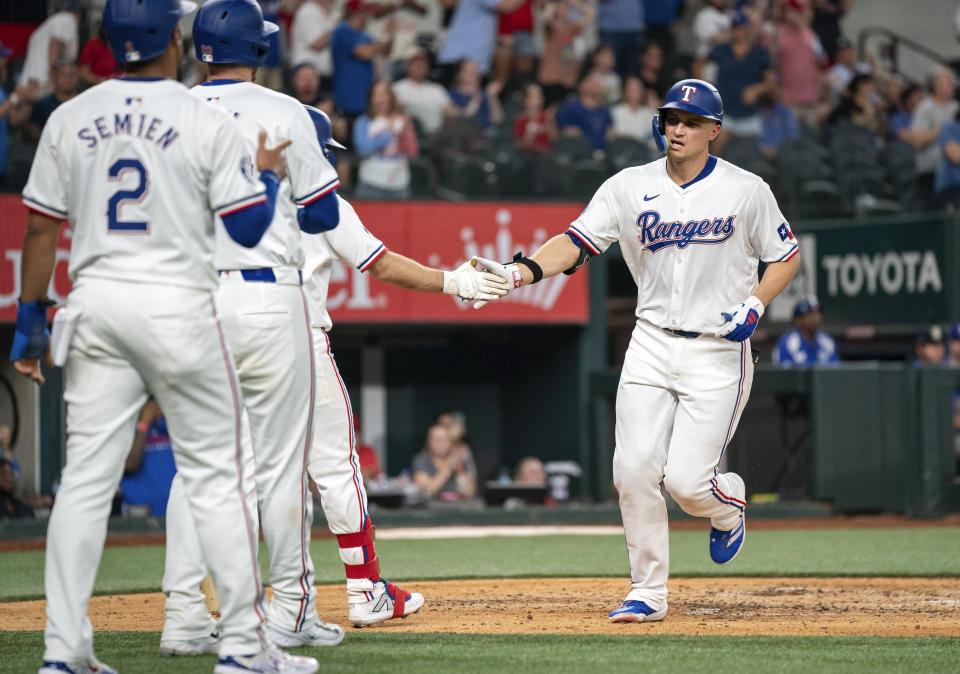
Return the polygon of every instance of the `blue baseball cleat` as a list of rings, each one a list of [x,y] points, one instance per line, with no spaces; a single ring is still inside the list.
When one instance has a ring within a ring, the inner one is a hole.
[[[611,622],[651,622],[663,620],[667,612],[666,606],[660,610],[656,610],[652,608],[645,602],[638,600],[625,600],[621,606],[609,613],[609,618]]]
[[[116,670],[98,661],[94,657],[86,662],[79,664],[71,664],[61,661],[44,661],[38,673],[39,674],[117,674]]]
[[[735,558],[741,549],[745,538],[745,520],[744,515],[741,511],[740,519],[738,525],[729,531],[722,531],[712,527],[710,533],[710,557],[716,564],[727,564]]]

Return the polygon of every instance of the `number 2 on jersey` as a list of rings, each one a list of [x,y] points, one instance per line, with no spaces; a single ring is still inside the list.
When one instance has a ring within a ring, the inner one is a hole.
[[[109,232],[148,232],[150,223],[143,221],[123,221],[119,219],[121,207],[127,202],[140,203],[148,190],[149,182],[146,170],[138,159],[120,159],[109,168],[108,175],[111,182],[120,181],[126,172],[135,171],[139,177],[139,181],[135,189],[122,189],[115,192],[108,202],[107,216]]]

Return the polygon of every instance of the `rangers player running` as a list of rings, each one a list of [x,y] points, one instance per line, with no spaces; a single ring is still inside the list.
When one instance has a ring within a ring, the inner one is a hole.
[[[667,157],[642,166],[625,169],[606,181],[566,232],[550,240],[529,259],[519,255],[505,265],[480,258],[482,265],[512,279],[515,288],[561,272],[571,273],[617,240],[638,288],[637,320],[622,370],[616,404],[614,483],[618,490],[631,571],[631,589],[624,602],[608,615],[612,622],[661,621],[667,612],[668,522],[660,481],[689,515],[711,518],[709,553],[714,562],[724,565],[735,557],[744,543],[745,484],[736,473],[720,473],[718,468],[750,393],[753,369],[749,340],[767,304],[788,285],[799,265],[798,245],[768,186],[758,177],[708,153],[708,145],[720,132],[723,114],[721,97],[713,86],[701,80],[684,80],[673,85],[653,122],[655,135]],[[768,265],[758,284],[758,260]]]
[[[139,410],[151,393],[165,411],[190,512],[200,537],[202,558],[210,569],[221,601],[223,635],[215,672],[255,671],[314,672],[316,660],[287,656],[269,645],[262,632],[262,585],[257,568],[254,518],[243,496],[246,480],[240,465],[240,409],[232,362],[222,340],[213,292],[217,281],[212,256],[217,213],[230,236],[246,247],[256,245],[272,219],[284,143],[267,152],[261,139],[256,162],[263,170],[258,180],[248,153],[249,146],[228,114],[193,98],[174,78],[183,52],[178,21],[196,6],[180,0],[107,0],[102,25],[117,60],[126,64],[126,76],[93,87],[55,110],[45,126],[23,196],[30,213],[23,251],[21,295],[12,358],[17,369],[42,384],[39,361],[47,343],[45,294],[52,274],[61,220],[68,219],[73,233],[68,273],[74,284],[66,305],[56,316],[51,347],[57,364],[66,363],[67,458],[48,529],[45,575],[47,618],[43,674],[114,672],[94,656],[91,624],[86,612],[106,534],[111,498],[119,484]]]
[[[190,91],[200,100],[231,113],[251,143],[262,127],[270,138],[289,138],[294,142],[286,154],[288,177],[280,183],[274,222],[258,246],[245,249],[220,236],[213,256],[221,278],[218,299],[227,343],[234,358],[249,425],[244,444],[245,461],[255,471],[256,499],[270,559],[270,579],[273,590],[265,627],[271,642],[282,647],[338,645],[345,635],[341,627],[320,620],[316,613],[313,564],[309,554],[311,501],[305,466],[312,433],[314,366],[307,302],[300,285],[304,257],[300,242],[300,229],[314,234],[331,229],[338,224],[337,175],[317,145],[312,121],[298,100],[252,83],[257,68],[266,61],[270,35],[279,29],[265,20],[255,0],[214,0],[201,7],[194,20],[193,33],[197,58],[209,67],[208,80]],[[167,515],[168,550],[164,582],[166,616],[160,649],[163,654],[196,654],[216,648],[215,627],[203,604],[199,587],[205,573],[178,479],[174,480]],[[302,211],[298,227],[297,205]]]
[[[350,204],[340,198],[340,225],[334,230],[321,235],[303,237],[306,256],[304,285],[310,302],[317,374],[317,394],[314,415],[315,435],[309,454],[308,469],[322,493],[321,503],[331,531],[336,535],[346,576],[350,623],[360,627],[411,614],[425,603],[421,594],[408,592],[381,578],[379,562],[374,545],[374,529],[367,507],[366,493],[355,448],[356,441],[349,397],[336,365],[327,332],[333,327],[326,304],[333,263],[338,260],[372,274],[375,278],[407,289],[456,295],[465,300],[493,300],[509,291],[505,278],[476,270],[475,262],[468,261],[452,272],[430,268],[389,250],[362,223]],[[329,147],[344,148],[332,138],[330,120],[323,112],[307,106],[316,127],[317,137],[332,164],[335,160]]]

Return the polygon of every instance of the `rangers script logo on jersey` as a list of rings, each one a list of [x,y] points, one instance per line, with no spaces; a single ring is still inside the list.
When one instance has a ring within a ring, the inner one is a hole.
[[[682,250],[692,243],[699,244],[719,244],[729,239],[736,229],[733,223],[736,215],[711,219],[685,221],[661,221],[659,212],[650,210],[642,212],[637,218],[636,223],[640,230],[638,237],[643,245],[643,249],[655,253],[664,248],[675,245]]]

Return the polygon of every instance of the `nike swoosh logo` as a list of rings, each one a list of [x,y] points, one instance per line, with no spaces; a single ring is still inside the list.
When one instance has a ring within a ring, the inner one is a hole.
[[[659,196],[659,192],[657,195],[651,196],[644,195],[644,201],[649,201],[654,199],[658,197]]]

